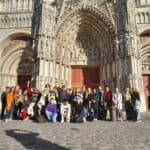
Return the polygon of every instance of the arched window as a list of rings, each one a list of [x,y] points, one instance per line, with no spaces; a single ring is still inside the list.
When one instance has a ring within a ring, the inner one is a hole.
[[[147,11],[145,14],[145,22],[146,24],[149,23],[149,13]]]
[[[140,17],[141,15],[141,23],[144,23],[145,19],[144,18],[144,13],[141,13]]]
[[[141,17],[139,12],[136,17],[136,21],[139,25],[141,22]]]

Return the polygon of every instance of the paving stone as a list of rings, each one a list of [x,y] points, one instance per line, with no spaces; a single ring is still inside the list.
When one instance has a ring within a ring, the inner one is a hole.
[[[0,150],[47,150],[106,150],[149,150],[150,148],[150,113],[146,113],[146,118],[143,117],[143,122],[139,123],[131,122],[125,121],[127,122],[114,122],[100,121],[88,122],[84,124],[80,124],[56,123],[57,124],[47,123],[41,124],[30,121],[22,122],[24,121],[15,121],[7,122],[0,121]]]

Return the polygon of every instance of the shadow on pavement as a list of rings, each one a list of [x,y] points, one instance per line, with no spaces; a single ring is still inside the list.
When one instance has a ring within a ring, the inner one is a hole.
[[[16,139],[16,141],[22,144],[25,149],[40,150],[70,150],[70,149],[60,146],[54,143],[51,143],[50,141],[43,139],[40,138],[38,133],[33,132],[24,130],[14,129],[12,130],[5,130],[6,135],[12,138]]]

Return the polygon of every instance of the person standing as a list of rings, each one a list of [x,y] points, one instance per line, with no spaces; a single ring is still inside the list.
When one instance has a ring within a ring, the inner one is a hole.
[[[49,93],[51,86],[48,84],[46,84],[42,92],[42,96],[44,97],[45,101],[45,105],[47,105],[49,101],[48,98]]]
[[[64,85],[63,85],[61,90],[59,94],[59,99],[60,105],[64,103],[64,100],[68,99],[68,94],[66,90],[66,86]]]
[[[26,92],[28,100],[31,101],[32,93],[31,82],[29,80],[27,83]]]
[[[127,87],[123,96],[124,101],[125,105],[126,113],[127,120],[131,120],[132,118],[132,114],[133,110],[132,106],[131,95],[129,88]]]
[[[113,92],[112,100],[113,104],[112,102],[112,114],[114,115],[112,115],[114,122],[116,119],[117,116],[117,120],[121,120],[122,122],[122,107],[123,103],[122,99],[122,95],[119,91],[118,87],[116,87],[115,90],[114,94]]]
[[[141,103],[140,94],[135,87],[132,88],[131,99],[132,101],[135,114],[133,120],[134,118],[137,122],[141,122],[141,118],[140,109]]]
[[[98,89],[94,88],[96,89],[93,89],[94,97],[94,102],[93,100],[94,106],[94,112],[95,120],[99,119],[98,118],[99,112],[99,103],[100,97]]]
[[[6,117],[5,121],[8,121],[12,119],[12,117],[11,119],[13,111],[13,107],[14,95],[13,88],[9,88],[9,89],[6,95],[6,105],[5,109],[6,111]]]
[[[111,111],[112,107],[112,93],[109,87],[110,86],[106,86],[104,91],[103,98],[103,104],[107,112],[106,118],[107,117],[108,119],[108,111],[109,113],[109,119],[112,120],[112,115]]]
[[[88,114],[92,114],[87,112],[92,110],[93,113],[94,107],[95,98],[94,100],[95,96],[91,88],[89,87],[88,86],[87,91],[85,96],[85,100],[83,104],[84,104],[84,108],[85,118],[89,117],[88,116]]]
[[[18,84],[15,88],[14,95],[14,112],[13,116],[14,114],[14,119],[18,119],[18,115],[21,111],[22,107],[22,102],[23,100],[22,95],[22,91],[19,85]]]
[[[7,94],[8,90],[9,92],[9,87],[6,87],[6,89],[3,93],[2,91],[1,98],[1,102],[2,106],[1,113],[1,120],[4,120],[5,118],[5,114],[4,116],[6,104]]]
[[[98,89],[99,101],[98,114],[98,119],[102,120],[106,118],[106,110],[104,106],[103,100],[103,96],[104,92],[101,86],[99,86]]]

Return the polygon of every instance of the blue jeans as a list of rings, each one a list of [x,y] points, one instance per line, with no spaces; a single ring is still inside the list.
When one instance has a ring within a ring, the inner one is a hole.
[[[14,102],[12,102],[11,105],[11,107],[9,111],[6,111],[6,117],[5,115],[6,119],[12,119],[13,117],[14,106]]]
[[[11,119],[12,114],[12,110],[8,110],[10,111],[6,111],[6,117],[5,118],[7,119]]]
[[[55,123],[56,121],[57,123],[57,114],[53,114],[52,112],[46,111],[46,115],[48,119],[49,120]]]
[[[87,113],[88,111],[86,107],[84,107],[84,117],[87,118]]]

